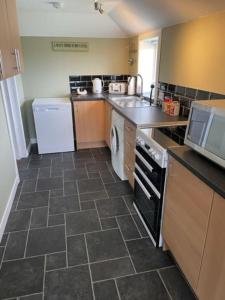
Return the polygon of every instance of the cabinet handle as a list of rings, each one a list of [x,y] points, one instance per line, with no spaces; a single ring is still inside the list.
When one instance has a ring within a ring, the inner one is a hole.
[[[4,73],[3,62],[2,52],[0,49],[0,76],[3,77],[4,77]]]
[[[20,53],[18,49],[16,48],[14,49],[14,53],[16,60],[16,69],[18,72],[19,74],[21,71],[21,66],[20,57]]]

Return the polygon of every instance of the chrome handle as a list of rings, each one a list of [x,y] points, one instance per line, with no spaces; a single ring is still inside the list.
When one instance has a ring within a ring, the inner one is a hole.
[[[143,191],[149,200],[151,197],[152,197],[145,187],[144,186],[138,177],[134,172],[133,174],[135,179],[140,186]]]
[[[18,49],[15,48],[14,51],[15,56],[16,60],[16,68],[18,72],[18,74],[21,70],[21,69],[20,54]]]
[[[135,153],[138,157],[143,163],[150,171],[151,173],[153,171],[153,167],[147,162],[139,152],[135,149]]]
[[[2,52],[0,49],[0,76],[3,77],[4,77],[4,73],[3,62]]]

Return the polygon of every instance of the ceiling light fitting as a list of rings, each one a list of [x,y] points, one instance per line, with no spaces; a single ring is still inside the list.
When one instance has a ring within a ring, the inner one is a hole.
[[[94,1],[94,6],[95,10],[99,11],[100,14],[104,14],[104,10],[102,6],[103,6],[101,2],[97,0]]]
[[[53,1],[48,3],[51,4],[54,8],[58,9],[62,9],[64,6],[64,2],[57,1]]]

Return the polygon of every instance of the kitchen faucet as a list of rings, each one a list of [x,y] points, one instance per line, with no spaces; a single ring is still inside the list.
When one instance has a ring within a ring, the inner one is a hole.
[[[138,82],[138,76],[141,80],[141,90],[140,95],[139,95],[142,100],[144,98],[143,93],[143,79],[142,75],[138,73],[138,74],[135,75],[131,75],[129,79],[128,84],[128,86],[132,78],[136,78]],[[136,84],[136,95],[137,93],[137,82]]]

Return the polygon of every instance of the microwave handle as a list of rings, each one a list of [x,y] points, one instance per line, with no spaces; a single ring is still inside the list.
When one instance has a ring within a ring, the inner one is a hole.
[[[133,175],[135,179],[140,186],[143,191],[149,200],[151,197],[152,197],[142,183],[138,177],[135,173],[134,171]]]

